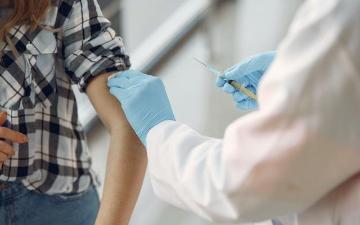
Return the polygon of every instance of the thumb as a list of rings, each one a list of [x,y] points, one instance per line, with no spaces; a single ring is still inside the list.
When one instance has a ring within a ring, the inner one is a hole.
[[[127,100],[128,96],[128,91],[125,90],[120,88],[115,87],[111,87],[113,88],[109,88],[111,89],[109,90],[112,95],[117,98],[117,100],[121,102],[122,103],[123,103]]]
[[[225,85],[226,81],[224,77],[222,76],[218,76],[216,82],[216,86],[219,87],[223,87]]]
[[[1,112],[0,115],[0,126],[2,126],[5,122],[7,118],[7,113],[5,112]]]

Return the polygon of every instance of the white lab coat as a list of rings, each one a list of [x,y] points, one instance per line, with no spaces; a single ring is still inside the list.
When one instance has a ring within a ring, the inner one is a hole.
[[[279,48],[277,58],[259,86],[259,110],[239,119],[229,126],[222,140],[202,136],[187,126],[178,122],[168,121],[163,122],[151,130],[147,138],[149,159],[149,170],[154,190],[157,195],[166,201],[181,208],[188,209],[209,220],[229,222],[255,222],[279,217],[283,224],[300,225],[360,225],[360,0],[310,0],[305,3],[298,13],[287,36]]]

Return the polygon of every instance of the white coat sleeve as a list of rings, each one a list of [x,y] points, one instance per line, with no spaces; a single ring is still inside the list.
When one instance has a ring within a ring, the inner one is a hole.
[[[207,219],[218,221],[255,222],[305,210],[348,179],[359,172],[360,166],[360,36],[360,2],[355,0],[313,0],[306,3],[301,9],[286,38],[279,48],[277,59],[261,83],[259,90],[259,110],[239,119],[229,126],[222,141],[203,136],[182,123],[166,121],[151,130],[147,138],[149,159],[149,170],[155,193],[163,199],[179,207],[190,210]]]

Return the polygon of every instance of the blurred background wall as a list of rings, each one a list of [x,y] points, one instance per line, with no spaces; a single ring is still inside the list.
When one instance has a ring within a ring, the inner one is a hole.
[[[198,1],[211,2],[212,6],[206,12],[206,16],[179,41],[150,69],[151,74],[159,76],[164,80],[177,120],[184,122],[205,135],[221,138],[227,125],[245,113],[235,109],[231,100],[228,96],[214,86],[215,77],[207,72],[193,60],[194,56],[210,63],[221,69],[225,69],[250,55],[265,51],[275,50],[282,39],[285,35],[293,17],[302,0],[223,0],[218,1],[194,0],[100,0],[104,12],[112,21],[114,27],[125,40],[130,55],[138,49],[162,24],[167,22],[185,4],[196,5]],[[147,177],[131,223],[133,225],[204,225],[209,223],[187,212],[172,207],[158,199],[153,194],[149,180]],[[105,172],[107,149],[109,137],[102,125],[96,120],[90,124],[88,120],[83,119],[84,126],[88,128],[88,136],[91,152],[94,157],[94,167],[103,181]],[[88,109],[88,102],[84,96],[79,96],[80,112]]]

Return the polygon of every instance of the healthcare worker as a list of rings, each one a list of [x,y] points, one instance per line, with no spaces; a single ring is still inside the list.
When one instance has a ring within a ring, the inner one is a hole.
[[[156,194],[166,201],[181,208],[188,209],[209,220],[227,222],[256,222],[278,217],[276,224],[319,225],[360,225],[360,0],[307,0],[298,13],[287,36],[278,49],[274,62],[271,63],[273,55],[269,53],[258,56],[229,70],[216,83],[233,94],[238,106],[247,108],[255,106],[249,100],[229,86],[226,81],[234,79],[250,88],[256,88],[258,80],[264,71],[266,71],[257,90],[258,98],[258,109],[229,125],[223,139],[217,139],[201,135],[186,125],[175,121],[164,87],[159,79],[133,71],[123,72],[108,82],[111,91],[120,101],[130,123],[147,148],[149,160],[149,169],[152,182]]]

